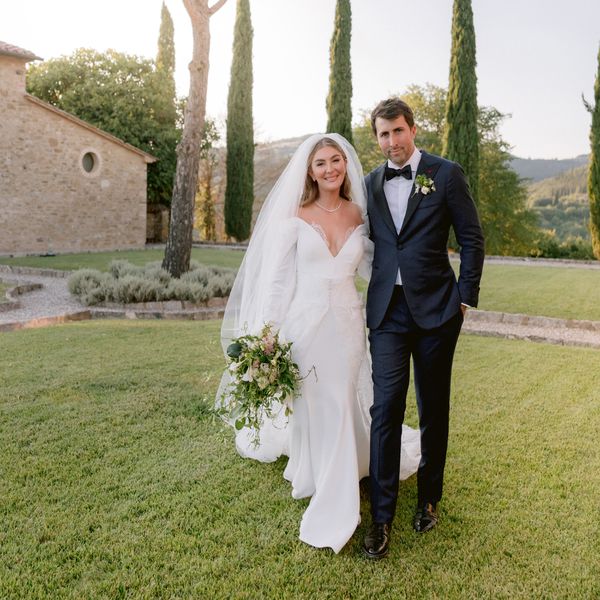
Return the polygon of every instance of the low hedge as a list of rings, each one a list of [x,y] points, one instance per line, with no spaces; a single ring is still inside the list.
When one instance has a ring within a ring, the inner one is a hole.
[[[82,269],[75,272],[68,280],[69,291],[87,306],[95,305],[105,302],[114,302],[126,304],[144,302],[155,302],[175,300],[203,303],[214,297],[224,297],[229,295],[235,278],[235,270],[226,268],[207,266],[192,261],[190,271],[182,275],[180,279],[172,278],[168,272],[161,268],[161,263],[157,262],[140,267],[123,260],[116,260],[111,262],[108,273],[90,269]]]

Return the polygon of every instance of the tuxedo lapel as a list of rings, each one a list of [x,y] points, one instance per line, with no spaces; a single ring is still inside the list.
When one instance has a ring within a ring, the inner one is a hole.
[[[430,155],[424,151],[421,151],[422,155],[417,170],[409,198],[405,215],[399,235],[401,235],[417,207],[423,197],[423,193],[415,191],[416,181],[416,177],[422,174],[433,180],[441,164],[441,162],[434,156]]]
[[[395,236],[398,234],[390,211],[388,202],[385,196],[383,188],[385,170],[384,165],[376,170],[373,174],[373,197],[374,203],[382,216],[385,223],[388,226]]]

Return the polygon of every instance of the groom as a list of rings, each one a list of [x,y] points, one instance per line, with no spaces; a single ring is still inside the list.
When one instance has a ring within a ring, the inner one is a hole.
[[[484,257],[484,241],[476,209],[461,167],[457,164],[417,149],[414,143],[416,128],[411,108],[398,98],[390,98],[379,103],[371,114],[372,129],[387,161],[366,176],[370,232],[375,248],[367,301],[367,320],[373,369],[374,401],[371,409],[370,484],[372,524],[365,537],[363,550],[368,558],[381,559],[388,553],[391,526],[397,502],[402,425],[410,376],[410,361],[412,357],[421,436],[421,460],[417,474],[418,500],[413,526],[418,533],[428,531],[437,524],[436,504],[441,499],[448,435],[450,388],[453,355],[466,310],[477,305]],[[448,259],[447,246],[451,226],[461,250],[458,282]]]

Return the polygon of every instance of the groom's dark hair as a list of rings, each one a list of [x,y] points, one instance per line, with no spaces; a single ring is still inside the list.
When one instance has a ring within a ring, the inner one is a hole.
[[[408,104],[397,97],[393,97],[380,101],[378,104],[373,110],[371,114],[371,124],[374,135],[377,135],[376,120],[378,117],[388,120],[394,120],[400,116],[404,116],[408,126],[412,128],[414,124],[414,115],[412,110]]]

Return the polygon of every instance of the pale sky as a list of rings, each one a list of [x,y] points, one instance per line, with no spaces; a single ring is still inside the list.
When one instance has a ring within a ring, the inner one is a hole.
[[[477,42],[478,102],[511,114],[500,131],[518,156],[526,158],[567,158],[589,152],[590,115],[585,111],[581,99],[582,92],[592,102],[600,37],[600,2],[593,0],[472,0]],[[323,131],[326,124],[325,99],[328,92],[329,48],[336,0],[250,0],[254,33],[254,114],[257,141],[266,141]],[[403,92],[409,84],[448,86],[452,0],[353,0],[352,66],[354,119],[388,95]],[[104,51],[108,48],[152,58],[156,52],[162,0],[103,0],[97,4],[73,0],[0,0],[0,40],[28,49],[45,59],[71,54],[79,46]],[[211,19],[211,48],[207,114],[224,122],[229,81],[236,0],[229,0]],[[165,0],[174,20],[176,53],[176,81],[179,95],[188,95],[188,64],[191,54],[191,27],[182,0]]]

